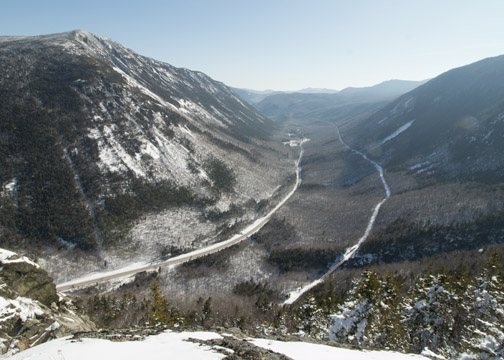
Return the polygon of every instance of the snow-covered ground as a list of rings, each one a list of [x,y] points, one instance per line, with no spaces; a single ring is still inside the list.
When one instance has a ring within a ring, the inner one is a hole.
[[[10,357],[13,360],[67,360],[110,359],[135,360],[148,358],[149,360],[182,359],[188,360],[193,359],[223,359],[226,355],[216,352],[220,347],[213,348],[209,346],[187,341],[189,339],[207,340],[223,338],[219,334],[211,332],[175,332],[167,331],[160,334],[148,337],[144,340],[138,341],[124,341],[116,342],[100,339],[82,339],[78,341],[73,341],[68,338],[57,339],[29,349]],[[262,339],[248,339],[254,345],[283,354],[295,360],[328,359],[377,360],[397,360],[428,359],[422,356],[383,351],[364,351],[344,349],[326,345],[298,342],[287,342]],[[229,354],[233,353],[232,349],[227,349]]]
[[[320,360],[348,359],[357,360],[389,360],[426,359],[426,357],[414,354],[405,354],[387,351],[365,351],[339,348],[326,345],[301,342],[290,342],[262,339],[253,339],[252,343],[257,346],[283,354],[295,360],[311,360],[315,359]]]
[[[324,278],[325,278],[339,268],[357,252],[361,245],[369,236],[373,228],[380,209],[391,195],[390,188],[385,178],[383,168],[377,163],[369,158],[363,153],[350,147],[350,146],[346,144],[342,138],[338,127],[335,127],[340,141],[348,150],[362,157],[373,165],[379,173],[385,192],[385,196],[379,203],[374,206],[373,211],[364,233],[353,246],[346,249],[342,259],[331,267],[322,277],[308,284],[303,287],[299,287],[290,292],[287,298],[284,302],[284,304],[292,304],[298,300],[303,294],[322,282]],[[412,121],[408,126],[411,125]]]
[[[214,253],[236,244],[259,231],[271,218],[292,196],[301,184],[301,163],[304,152],[302,145],[310,139],[303,139],[299,141],[300,147],[300,153],[296,163],[296,182],[292,190],[268,213],[264,216],[255,220],[254,222],[227,240],[210,245],[169,259],[165,261],[147,261],[137,262],[121,268],[105,272],[95,272],[57,285],[58,290],[63,291],[90,285],[94,282],[106,281],[119,278],[133,275],[139,272],[156,270],[161,266],[171,266],[190,261],[196,258]]]
[[[100,339],[83,339],[79,341],[71,341],[68,337],[54,340],[24,351],[13,356],[9,359],[16,360],[81,360],[98,359],[105,360],[109,359],[134,360],[142,359],[157,360],[164,360],[169,358],[178,359],[224,359],[224,355],[212,350],[210,346],[205,346],[195,343],[184,341],[190,338],[205,340],[221,338],[220,334],[208,332],[180,333],[167,332],[149,337],[142,341],[126,341],[116,342]]]
[[[395,131],[390,135],[381,141],[380,145],[382,145],[386,143],[396,137],[400,134],[406,130],[412,125],[415,120],[411,120],[411,121],[402,126]]]

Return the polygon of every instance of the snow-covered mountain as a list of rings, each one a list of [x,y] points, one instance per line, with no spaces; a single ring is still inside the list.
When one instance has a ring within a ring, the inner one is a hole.
[[[81,31],[33,37],[0,37],[0,152],[1,216],[0,229],[3,245],[12,247],[47,246],[103,251],[120,244],[122,261],[134,256],[164,255],[214,241],[218,234],[239,222],[252,219],[294,170],[295,153],[270,136],[275,131],[272,122],[258,113],[225,86],[202,73],[172,66],[140,55],[107,38]],[[60,276],[53,261],[45,264]]]
[[[353,129],[355,136],[354,143],[366,148],[370,155],[386,164],[389,168],[408,169],[417,174],[436,173],[438,178],[495,181],[503,180],[504,163],[501,155],[504,148],[504,56],[498,56],[448,71],[406,94],[384,107]]]
[[[458,250],[476,249],[489,244],[502,242],[504,216],[502,184],[504,180],[504,98],[504,56],[497,56],[448,71],[396,99],[370,116],[354,122],[343,124],[340,129],[350,145],[382,165],[391,188],[392,198],[385,205],[372,239],[361,250],[360,258],[355,262],[375,262],[407,260]]]

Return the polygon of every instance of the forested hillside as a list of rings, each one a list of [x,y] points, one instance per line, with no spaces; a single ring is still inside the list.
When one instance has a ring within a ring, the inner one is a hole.
[[[103,265],[168,255],[171,251],[186,251],[215,240],[223,230],[254,217],[260,204],[264,207],[279,186],[286,185],[293,170],[294,152],[280,142],[273,123],[240,99],[226,86],[201,73],[180,68],[139,55],[109,39],[82,31],[32,37],[0,37],[0,140],[0,245],[36,253],[56,277],[63,274],[54,255],[66,262],[72,256],[81,256]],[[67,276],[86,270],[82,263],[72,271],[74,260],[63,266]],[[84,252],[65,254],[60,252],[73,249]]]

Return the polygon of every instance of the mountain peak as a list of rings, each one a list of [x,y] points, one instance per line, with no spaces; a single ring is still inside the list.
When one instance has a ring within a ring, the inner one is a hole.
[[[0,83],[0,92],[7,94],[0,99],[1,113],[17,115],[0,116],[0,127],[8,131],[9,144],[0,143],[7,164],[17,157],[25,159],[26,166],[0,168],[0,185],[15,184],[16,190],[7,193],[20,214],[35,209],[38,219],[24,222],[23,236],[30,237],[29,242],[42,242],[56,246],[75,247],[85,250],[96,249],[113,237],[119,242],[127,236],[145,242],[143,233],[128,234],[144,214],[158,213],[182,206],[197,206],[199,210],[187,210],[188,216],[197,217],[202,211],[226,212],[230,206],[247,206],[246,213],[253,217],[254,204],[269,196],[282,181],[281,174],[287,164],[278,154],[282,144],[268,141],[274,124],[241,100],[228,87],[202,73],[174,67],[166,63],[142,56],[107,38],[80,30],[64,33],[12,39],[7,43],[0,44],[0,68],[5,76]],[[179,245],[184,248],[208,238],[193,234]],[[183,216],[172,227],[184,226],[188,223]],[[101,231],[113,231],[116,235],[101,238]],[[46,175],[53,179],[44,184],[37,184],[37,179],[45,179]],[[156,248],[152,243],[150,256],[158,256]],[[264,177],[265,166],[260,164],[272,164],[266,167],[270,173]],[[202,210],[201,202],[207,204],[209,210]],[[129,219],[125,222],[118,222],[124,215]],[[216,237],[205,224],[210,237]],[[96,223],[108,228],[97,229]],[[183,235],[174,235],[173,242]],[[196,222],[206,222],[203,216]],[[16,130],[22,124],[24,131]],[[148,198],[149,205],[141,203]]]

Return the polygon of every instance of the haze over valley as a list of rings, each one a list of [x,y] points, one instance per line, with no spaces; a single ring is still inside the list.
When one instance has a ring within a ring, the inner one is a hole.
[[[175,358],[271,359],[305,359],[316,354],[346,358],[501,359],[504,349],[504,55],[482,57],[435,73],[417,72],[418,78],[402,76],[401,68],[373,84],[359,79],[370,70],[365,57],[352,70],[356,86],[343,81],[348,74],[340,73],[341,83],[303,82],[293,92],[281,83],[275,91],[232,86],[226,80],[137,53],[114,39],[81,29],[33,36],[0,36],[0,357],[81,359],[94,356],[136,358],[153,350],[152,359],[170,343]],[[376,57],[376,72],[385,71],[381,58]],[[238,57],[242,44],[237,42],[234,54]],[[311,73],[315,66],[298,71]],[[321,59],[319,73],[326,71]],[[209,51],[207,64],[214,61]]]

